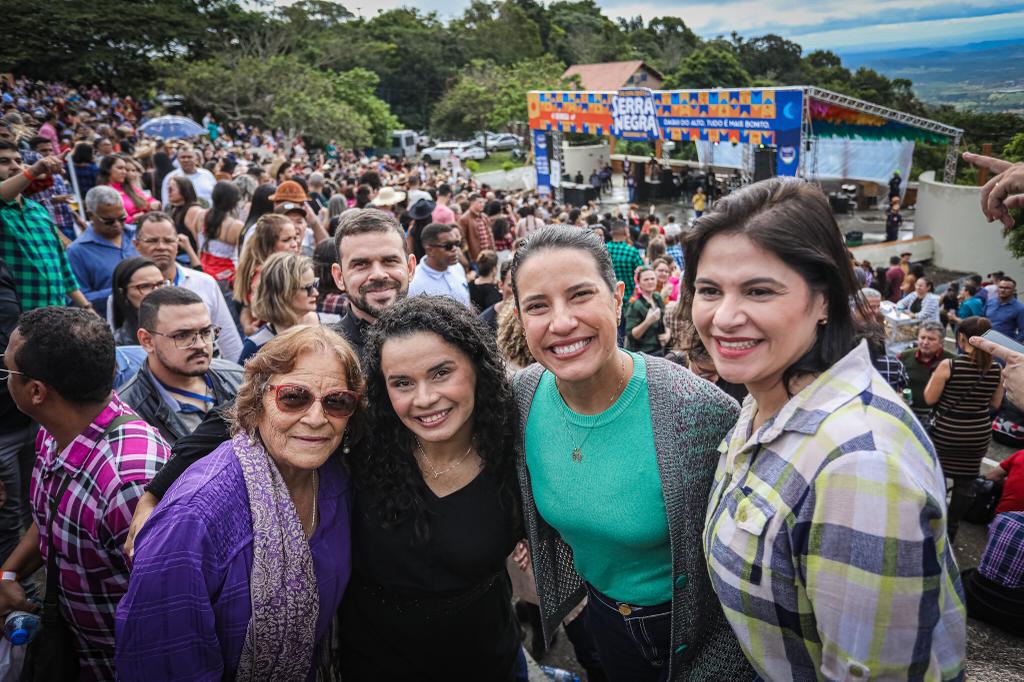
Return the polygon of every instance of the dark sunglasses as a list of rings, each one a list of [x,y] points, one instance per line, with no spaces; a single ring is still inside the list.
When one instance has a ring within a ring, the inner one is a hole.
[[[127,221],[128,217],[127,214],[122,214],[124,215],[118,217],[112,218],[104,218],[97,216],[93,217],[94,222],[98,222],[107,226],[112,226],[115,224],[120,224],[124,225]]]
[[[286,413],[298,413],[305,412],[314,402],[319,401],[325,414],[330,417],[349,417],[356,411],[361,397],[358,392],[346,390],[334,391],[319,397],[315,396],[310,389],[300,385],[285,384],[267,386],[275,391],[275,403],[279,410]]]
[[[454,241],[452,242],[438,242],[432,245],[432,246],[448,251],[453,251],[458,249],[461,245],[461,241]]]
[[[310,285],[301,286],[301,288],[305,290],[307,296],[312,297],[316,291],[318,291],[320,280],[316,277]]]

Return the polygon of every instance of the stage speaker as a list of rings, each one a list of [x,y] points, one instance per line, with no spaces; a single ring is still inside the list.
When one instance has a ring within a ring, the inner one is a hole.
[[[756,182],[776,176],[776,160],[777,148],[773,146],[758,147],[754,149],[754,181]]]

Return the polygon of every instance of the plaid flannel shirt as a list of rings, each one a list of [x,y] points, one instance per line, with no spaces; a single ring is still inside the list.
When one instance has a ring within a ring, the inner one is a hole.
[[[117,604],[127,591],[129,572],[122,549],[137,502],[147,484],[170,456],[170,448],[156,429],[140,419],[117,427],[99,444],[95,440],[115,417],[133,412],[115,395],[109,404],[86,429],[64,451],[58,451],[56,439],[44,429],[40,429],[36,442],[37,455],[30,490],[34,520],[39,530],[39,544],[44,563],[47,559],[49,528],[49,503],[66,475],[74,478],[58,504],[54,526],[54,548],[57,554],[62,612],[75,637],[83,680],[114,680],[114,623]]]
[[[625,295],[628,299],[635,287],[634,269],[643,264],[643,260],[638,250],[627,242],[617,242],[613,241],[606,244],[617,279],[625,283]]]
[[[997,515],[989,527],[988,541],[977,572],[989,580],[1008,588],[1024,589],[1024,512],[1004,512]]]
[[[724,442],[706,519],[704,547],[714,588],[747,656],[760,676],[771,681],[877,679],[962,680],[966,630],[962,591],[945,529],[945,482],[931,444],[918,421],[873,368],[865,341],[794,397],[756,432],[752,428],[757,404],[748,396],[736,426]]]
[[[16,289],[24,311],[52,305],[65,305],[67,294],[80,288],[73,273],[50,216],[45,207],[34,201],[20,197],[20,201],[6,202],[0,199],[0,256],[8,265],[15,280]]]
[[[52,199],[57,196],[73,194],[60,175],[53,177],[53,184],[48,188],[31,195],[29,198],[43,205],[47,210],[56,227],[69,239],[73,241],[76,237],[74,218],[70,206],[65,202],[56,202]]]

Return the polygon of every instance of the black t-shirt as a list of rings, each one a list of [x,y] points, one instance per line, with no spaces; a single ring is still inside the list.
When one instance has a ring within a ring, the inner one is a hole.
[[[478,311],[483,311],[490,307],[502,299],[502,296],[497,287],[496,284],[490,283],[479,284],[472,281],[469,285],[469,292],[471,301]]]
[[[500,485],[495,474],[486,469],[464,487],[439,499],[424,483],[421,491],[429,517],[429,537],[425,543],[417,542],[413,521],[409,519],[389,528],[383,528],[370,502],[378,492],[355,485],[352,521],[353,573],[373,583],[404,591],[438,593],[466,591],[504,569],[506,559],[519,539],[511,513],[498,502]],[[517,489],[514,481],[510,484],[513,491]]]

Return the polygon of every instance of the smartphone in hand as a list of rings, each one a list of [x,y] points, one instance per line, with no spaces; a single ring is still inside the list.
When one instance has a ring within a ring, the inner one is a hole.
[[[1024,354],[1024,345],[1017,341],[993,329],[988,330],[981,337],[1003,347],[1018,353]]]

